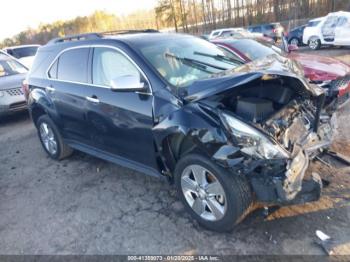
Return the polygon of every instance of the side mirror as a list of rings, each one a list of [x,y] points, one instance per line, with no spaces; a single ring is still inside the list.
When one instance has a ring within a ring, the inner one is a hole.
[[[288,52],[290,52],[295,51],[299,49],[297,45],[288,45]]]
[[[144,83],[142,82],[140,82],[140,77],[131,75],[124,75],[126,76],[121,76],[111,80],[111,90],[116,91],[139,91],[144,89],[145,87]]]

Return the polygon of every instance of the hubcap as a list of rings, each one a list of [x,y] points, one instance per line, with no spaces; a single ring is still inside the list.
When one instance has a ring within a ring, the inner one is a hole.
[[[50,128],[51,127],[44,122],[40,124],[39,133],[40,131],[40,137],[46,150],[52,155],[56,154],[57,150],[57,143],[53,132],[54,131]]]
[[[191,165],[185,168],[181,176],[181,188],[187,202],[192,209],[202,218],[206,220],[213,221],[219,220],[225,215],[227,208],[226,196],[223,188],[221,184],[217,178],[210,172],[205,168],[199,165]]]
[[[310,40],[310,45],[309,43],[310,48],[315,49],[316,49],[316,48],[318,44],[318,40],[316,39],[312,39],[314,40]]]
[[[297,46],[299,42],[298,40],[294,38],[294,39],[291,40],[291,44],[294,45],[296,45]]]

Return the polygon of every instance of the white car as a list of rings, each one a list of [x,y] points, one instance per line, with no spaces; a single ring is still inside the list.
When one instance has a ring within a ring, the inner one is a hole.
[[[339,11],[339,12],[330,13],[324,17],[314,19],[309,21],[307,27],[305,27],[303,35],[303,43],[307,45],[312,49],[315,50],[319,49],[322,45],[347,46],[350,46],[350,12]]]
[[[18,46],[14,46],[5,48],[2,50],[4,51],[10,55],[17,59],[24,65],[28,68],[31,68],[31,66],[34,60],[34,58],[38,48],[41,46],[39,45],[22,45]]]
[[[213,30],[210,34],[208,38],[210,40],[221,37],[228,37],[237,32],[239,33],[247,31],[243,28],[223,28],[221,29]]]

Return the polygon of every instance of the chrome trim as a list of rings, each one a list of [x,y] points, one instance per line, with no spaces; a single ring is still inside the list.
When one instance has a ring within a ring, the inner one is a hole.
[[[62,54],[70,50],[78,49],[83,48],[106,48],[113,49],[119,52],[127,58],[139,71],[146,80],[148,84],[150,91],[149,95],[153,95],[153,91],[152,86],[149,80],[144,72],[137,64],[137,63],[132,60],[129,55],[119,48],[113,46],[105,45],[83,45],[79,46],[76,46],[67,48],[59,52],[50,64],[46,72],[46,76],[48,80],[50,80],[67,83],[79,84],[102,88],[111,89],[111,87],[110,86],[91,84],[93,83],[88,83],[73,81],[56,79],[52,78],[49,77],[49,72],[51,69],[53,65]]]

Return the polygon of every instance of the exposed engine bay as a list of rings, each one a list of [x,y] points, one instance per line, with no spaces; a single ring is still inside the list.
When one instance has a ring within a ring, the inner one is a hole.
[[[316,150],[321,147],[330,142],[331,130],[330,123],[330,117],[323,115],[321,118],[323,122],[319,125],[318,106],[318,97],[313,97],[302,88],[294,83],[290,78],[286,79],[276,77],[262,81],[254,81],[233,92],[229,95],[222,96],[218,107],[230,111],[240,118],[251,123],[253,125],[269,135],[277,142],[290,152],[294,152],[294,146],[297,145],[302,148],[308,148]]]

